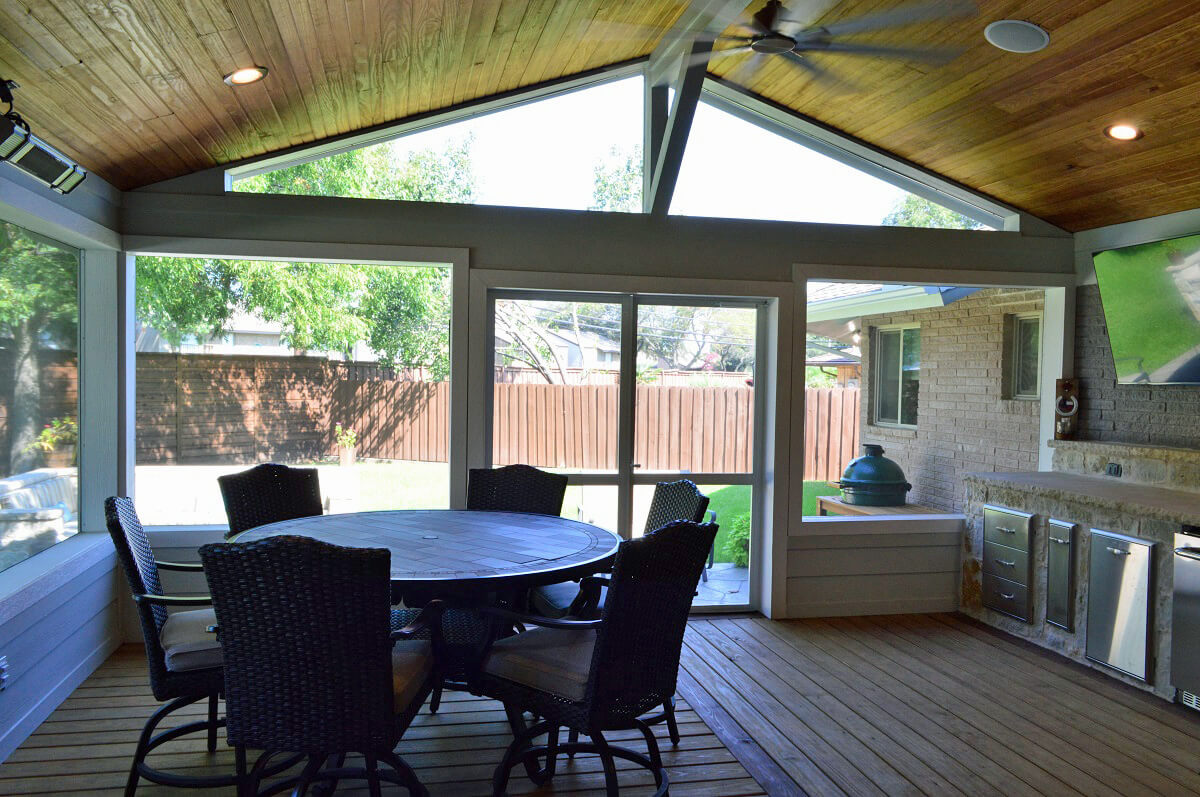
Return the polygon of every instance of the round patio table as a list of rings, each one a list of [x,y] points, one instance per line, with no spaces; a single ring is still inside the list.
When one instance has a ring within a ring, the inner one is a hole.
[[[453,510],[395,510],[314,516],[278,522],[250,529],[232,539],[237,542],[247,542],[282,535],[299,535],[346,547],[390,549],[392,588],[402,594],[408,590],[461,593],[482,591],[513,592],[541,585],[573,580],[609,569],[621,539],[616,534],[589,524],[553,516],[510,512]]]

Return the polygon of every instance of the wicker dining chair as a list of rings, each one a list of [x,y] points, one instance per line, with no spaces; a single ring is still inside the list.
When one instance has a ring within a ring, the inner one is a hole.
[[[144,724],[136,746],[125,790],[126,797],[132,797],[141,778],[167,786],[205,788],[227,788],[237,783],[236,775],[186,776],[152,768],[146,762],[147,755],[161,745],[188,734],[206,731],[208,752],[216,752],[218,728],[224,726],[225,720],[218,717],[218,700],[224,688],[222,652],[218,643],[206,630],[215,620],[208,597],[177,597],[163,594],[158,570],[202,571],[202,564],[157,562],[131,499],[124,497],[108,497],[104,503],[106,523],[135,600],[144,640],[151,687],[155,699],[163,703]],[[202,700],[208,700],[207,719],[187,723],[155,735],[156,728],[169,714]],[[193,608],[168,614],[167,606]]]
[[[319,515],[323,512],[318,473],[315,468],[294,468],[274,463],[265,463],[235,474],[220,476],[218,480],[229,525],[228,537],[254,527],[285,520]]]
[[[568,480],[566,476],[551,473],[526,465],[517,464],[493,469],[470,469],[467,490],[467,510],[480,510],[520,512],[560,516]]]
[[[236,751],[239,772],[245,773],[240,794],[257,794],[272,759],[281,753],[302,753],[307,760],[300,774],[268,788],[270,794],[291,786],[300,795],[317,782],[334,788],[341,779],[366,779],[372,794],[379,794],[381,780],[403,786],[413,795],[428,794],[412,769],[393,751],[438,678],[434,652],[440,648],[440,604],[431,604],[412,626],[393,632],[390,628],[390,555],[387,549],[344,548],[304,537],[279,536],[248,543],[215,543],[199,548],[213,597],[218,635],[224,652],[228,740]],[[364,767],[346,767],[345,756],[356,752],[364,757]],[[247,750],[263,751],[247,773]],[[432,642],[411,640],[424,629],[432,629]]]
[[[689,480],[684,479],[672,482],[660,482],[656,484],[643,533],[649,533],[675,520],[689,520],[699,523],[703,522],[707,513],[709,522],[716,522],[715,512],[708,511],[709,498],[700,492],[697,486]],[[581,594],[579,582],[565,582],[538,587],[530,593],[530,607],[533,612],[551,618],[565,617],[570,614],[578,615],[587,596]],[[603,591],[591,607],[595,611],[603,604]],[[713,564],[713,553],[710,548],[708,567]],[[702,573],[702,579],[707,581],[707,568]]]
[[[493,642],[480,668],[472,675],[472,692],[502,701],[515,736],[494,774],[493,794],[504,794],[512,768],[521,763],[537,786],[546,783],[555,773],[559,754],[597,753],[602,761],[608,797],[619,794],[614,758],[626,759],[653,772],[657,795],[666,795],[670,783],[653,732],[641,716],[668,700],[675,693],[681,648],[692,599],[717,529],[716,525],[679,521],[620,545],[609,584],[609,596],[599,620],[563,620],[524,615],[498,607],[484,610],[497,624],[523,623],[537,628]],[[647,755],[608,743],[606,732],[637,729],[646,741]],[[589,742],[558,743],[561,728],[591,737]],[[531,726],[525,725],[526,710],[543,719]],[[533,739],[547,733],[547,744],[534,746]]]

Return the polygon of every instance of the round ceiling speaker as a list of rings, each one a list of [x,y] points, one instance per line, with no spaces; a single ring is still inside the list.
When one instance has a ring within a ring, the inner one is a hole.
[[[987,41],[996,47],[1006,51],[1018,53],[1033,53],[1043,49],[1050,43],[1050,37],[1047,31],[1032,23],[1019,20],[1001,20],[990,23],[985,29],[984,34]]]

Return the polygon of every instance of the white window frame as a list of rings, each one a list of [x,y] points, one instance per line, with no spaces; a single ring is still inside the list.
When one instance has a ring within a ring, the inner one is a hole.
[[[918,428],[918,424],[907,424],[896,421],[881,421],[879,415],[880,394],[879,383],[881,371],[878,356],[879,337],[881,333],[897,332],[900,336],[899,378],[898,383],[901,389],[897,397],[897,420],[904,416],[902,388],[903,384],[903,362],[904,358],[903,341],[903,330],[916,329],[920,334],[921,328],[920,323],[903,323],[871,327],[871,353],[869,357],[871,404],[871,420],[873,426],[914,430]]]
[[[1008,319],[1007,337],[1009,341],[1005,365],[1007,373],[1009,389],[1007,398],[1015,400],[1037,400],[1041,398],[1042,354],[1041,337],[1043,333],[1043,325],[1042,313],[1012,313]],[[1017,376],[1019,371],[1021,355],[1019,329],[1022,323],[1037,322],[1039,343],[1032,353],[1036,359],[1036,369],[1035,390],[1031,393],[1019,393]]]

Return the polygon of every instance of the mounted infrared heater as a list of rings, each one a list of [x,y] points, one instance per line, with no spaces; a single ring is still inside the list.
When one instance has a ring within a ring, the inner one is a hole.
[[[86,171],[31,133],[29,126],[21,116],[13,110],[12,90],[19,87],[14,81],[0,79],[0,102],[8,104],[8,109],[0,118],[0,160],[10,163],[61,194],[68,193],[81,183],[87,175]]]

